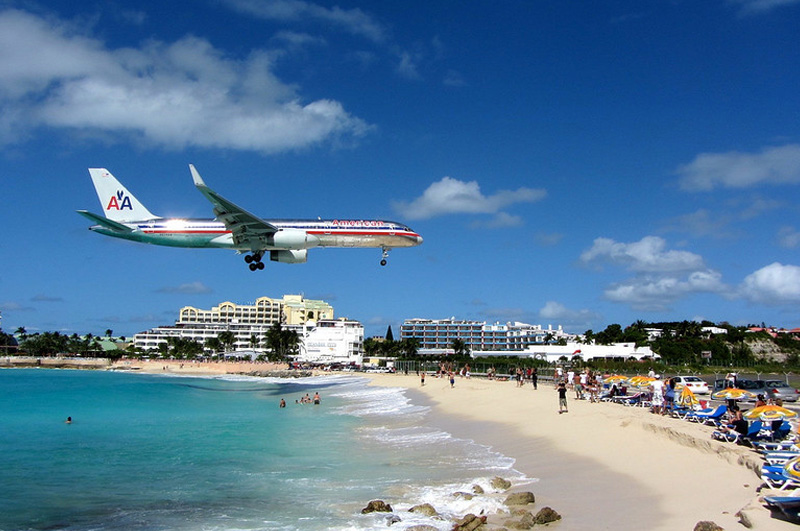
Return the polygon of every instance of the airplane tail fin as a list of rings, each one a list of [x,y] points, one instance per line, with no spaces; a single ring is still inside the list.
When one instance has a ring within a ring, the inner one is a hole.
[[[105,168],[90,168],[89,171],[105,216],[112,221],[125,222],[159,218],[154,215],[143,205]]]

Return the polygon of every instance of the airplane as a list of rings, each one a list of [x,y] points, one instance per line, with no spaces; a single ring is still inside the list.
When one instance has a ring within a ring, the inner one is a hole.
[[[262,219],[223,197],[207,186],[193,165],[189,164],[190,170],[195,186],[213,205],[214,219],[194,219],[164,218],[153,214],[105,168],[88,168],[105,217],[82,209],[76,211],[96,224],[88,229],[105,235],[150,244],[178,247],[232,249],[243,255],[251,271],[264,269],[262,258],[268,254],[270,261],[295,264],[307,262],[308,249],[319,247],[358,248],[380,248],[382,252],[381,265],[386,266],[389,249],[416,246],[422,244],[423,238],[406,225],[391,221],[352,219],[314,220]]]

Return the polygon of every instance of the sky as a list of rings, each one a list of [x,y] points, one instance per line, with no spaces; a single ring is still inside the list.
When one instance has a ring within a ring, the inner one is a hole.
[[[297,294],[331,303],[337,316],[362,321],[367,336],[381,335],[410,318],[459,319],[561,326],[568,332],[600,331],[611,324],[692,320],[800,328],[800,0],[644,0],[581,2],[546,0],[365,2],[352,0],[200,0],[163,2],[114,0],[108,2],[0,1],[0,221],[0,325],[6,331],[131,334],[174,322],[183,305],[208,309],[224,300],[246,305],[258,298]],[[190,162],[215,191],[263,218],[386,219],[406,223],[425,238],[420,247],[393,250],[383,268],[379,249],[312,249],[305,264],[268,263],[264,271],[251,272],[233,250],[156,247],[93,234],[77,209],[102,212],[86,168],[106,167],[153,213],[167,217],[213,217],[210,203],[192,186]]]

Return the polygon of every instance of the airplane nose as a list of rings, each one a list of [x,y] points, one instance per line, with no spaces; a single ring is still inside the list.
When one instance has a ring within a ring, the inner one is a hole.
[[[421,236],[417,236],[416,238],[417,242],[417,245],[421,244],[423,242],[423,238]]]

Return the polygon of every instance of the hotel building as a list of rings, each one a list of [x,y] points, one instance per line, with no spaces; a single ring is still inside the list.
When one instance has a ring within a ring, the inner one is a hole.
[[[322,300],[307,300],[299,295],[285,295],[283,299],[259,298],[252,305],[241,305],[226,301],[208,310],[187,306],[180,309],[178,318],[174,326],[161,326],[134,335],[134,346],[147,351],[156,350],[171,337],[177,337],[194,340],[202,345],[209,339],[218,337],[221,332],[232,332],[235,338],[233,351],[263,352],[267,331],[279,321],[285,328],[294,330],[301,338],[300,360],[311,362],[327,362],[334,360],[344,363],[360,363],[363,355],[363,326],[358,322],[345,319],[334,320],[334,308]]]
[[[560,339],[571,340],[577,336],[565,333],[560,325],[555,330],[550,325],[546,330],[540,326],[518,322],[488,324],[484,321],[458,320],[451,318],[438,320],[430,319],[407,319],[401,326],[401,339],[416,338],[419,342],[420,352],[452,349],[453,339],[460,339],[473,351],[521,351],[532,345],[540,345],[546,342],[555,342]]]

